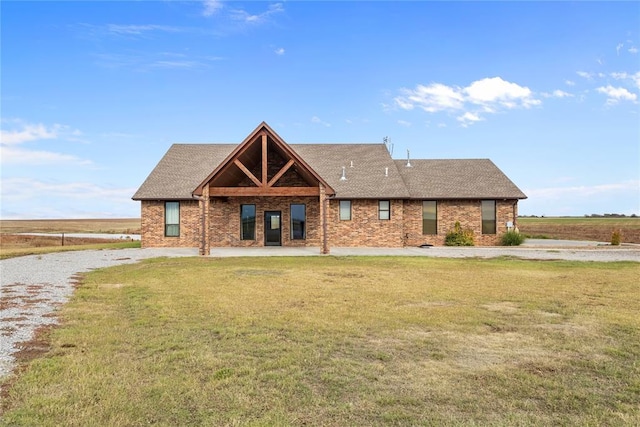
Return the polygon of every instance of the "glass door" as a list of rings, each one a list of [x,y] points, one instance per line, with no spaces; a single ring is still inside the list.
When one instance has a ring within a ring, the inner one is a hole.
[[[281,246],[281,211],[265,211],[265,219],[264,223],[265,235],[265,246]]]

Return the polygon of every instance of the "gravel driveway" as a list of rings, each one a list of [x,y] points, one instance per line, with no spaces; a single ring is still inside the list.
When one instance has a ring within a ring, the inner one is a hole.
[[[138,262],[143,259],[166,256],[170,257],[197,256],[197,249],[131,249],[65,252],[5,259],[0,261],[0,378],[9,375],[14,367],[15,360],[14,355],[24,343],[32,339],[37,328],[56,323],[55,311],[68,300],[74,289],[74,278],[76,274],[99,268]],[[560,259],[582,261],[640,261],[640,247],[620,249],[574,248],[505,248],[501,247],[471,248],[433,247],[423,248],[384,249],[380,248],[331,248],[332,255],[382,255],[448,257],[458,258],[469,257],[491,258],[501,256],[511,256],[529,259]],[[212,256],[224,257],[231,256],[319,256],[319,248],[225,248],[212,250]]]
[[[124,249],[118,250],[77,251],[27,256],[0,260],[0,378],[9,374],[14,366],[14,354],[21,349],[20,344],[32,339],[37,328],[56,323],[55,311],[68,300],[74,289],[74,276],[78,273],[86,272],[93,269],[137,262],[143,259],[166,256],[197,256],[197,250],[189,249]]]

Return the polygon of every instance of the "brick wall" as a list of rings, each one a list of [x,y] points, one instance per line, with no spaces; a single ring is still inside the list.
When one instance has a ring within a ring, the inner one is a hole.
[[[403,223],[404,213],[402,200],[391,200],[391,214],[389,220],[379,220],[378,215],[378,200],[354,199],[351,203],[351,220],[339,220],[339,200],[330,200],[327,214],[329,245],[337,247],[403,247]]]
[[[230,197],[223,199],[219,198],[213,199],[210,205],[210,226],[209,230],[211,247],[241,247],[264,246],[264,211],[281,211],[281,238],[283,246],[321,246],[319,202],[318,198],[312,197]],[[290,209],[290,204],[306,204],[306,240],[291,240]],[[254,204],[256,208],[256,240],[240,240],[241,225],[240,204]]]
[[[198,201],[180,201],[180,236],[176,237],[165,237],[164,232],[164,225],[165,201],[141,201],[141,235],[143,248],[152,247],[199,247],[200,241],[200,225],[201,217]]]
[[[446,234],[458,220],[463,228],[468,228],[474,231],[476,245],[481,246],[497,245],[502,234],[507,231],[506,226],[507,220],[515,223],[514,212],[517,218],[517,204],[514,208],[515,200],[496,201],[497,234],[493,235],[482,235],[480,200],[465,200],[439,201],[437,207],[438,235],[422,235],[422,200],[391,200],[391,220],[378,220],[378,200],[352,200],[352,219],[343,222],[339,218],[339,200],[329,200],[327,212],[329,247],[388,247],[417,246],[424,244],[443,245]],[[258,197],[236,198],[231,197],[226,199],[216,198],[209,203],[209,243],[211,247],[239,247],[264,246],[264,211],[281,211],[282,246],[321,246],[320,207],[318,197]],[[180,206],[180,237],[164,237],[164,201],[142,201],[142,247],[200,247],[201,210],[197,201],[181,201]],[[306,240],[290,240],[290,207],[292,203],[306,204]],[[256,240],[240,240],[240,204],[256,204]]]
[[[514,213],[514,207],[515,200],[496,200],[496,234],[482,234],[481,207],[481,200],[466,200],[438,201],[437,208],[437,235],[422,235],[422,200],[416,200],[405,201],[404,209],[405,223],[404,231],[406,246],[418,246],[422,244],[443,245],[446,233],[454,228],[455,222],[459,221],[462,227],[473,230],[475,243],[478,246],[494,246],[499,244],[500,236],[507,231],[506,222],[511,221],[515,223]],[[517,204],[515,210],[515,215],[517,218]]]

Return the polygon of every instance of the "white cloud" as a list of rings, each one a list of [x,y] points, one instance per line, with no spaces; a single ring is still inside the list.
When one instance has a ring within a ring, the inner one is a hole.
[[[583,71],[577,71],[576,74],[581,77],[588,80],[592,80],[593,78],[593,73],[591,73]]]
[[[4,146],[0,146],[0,163],[4,165],[14,164],[15,165],[34,165],[57,164],[70,164],[83,165],[87,166],[93,163],[89,160],[85,160],[76,156],[48,151],[40,150],[31,150]]]
[[[413,124],[412,123],[404,120],[397,120],[397,123],[402,126],[409,127]]]
[[[285,49],[281,47],[282,48],[279,48],[274,51],[276,54],[277,55],[281,56],[285,54]]]
[[[274,15],[285,11],[282,3],[273,3],[275,4],[270,4],[267,10],[261,13],[257,14],[251,14],[242,9],[235,9],[231,11],[231,18],[235,20],[244,22],[250,24],[259,24],[264,22],[271,18]]]
[[[549,93],[542,93],[541,95],[547,98],[560,98],[573,97],[574,95],[570,93],[560,90],[554,90],[553,92]]]
[[[22,144],[26,142],[47,139],[56,139],[58,130],[60,129],[60,125],[55,125],[52,127],[48,128],[41,124],[23,124],[21,129],[15,130],[0,130],[0,143],[2,146]]]
[[[640,71],[633,74],[629,74],[625,72],[614,72],[610,74],[614,79],[619,80],[630,80],[634,86],[635,86],[640,89]]]
[[[330,127],[331,125],[331,124],[322,120],[318,117],[317,116],[313,116],[311,119],[311,122],[317,124],[319,124],[326,127]]]
[[[177,27],[168,26],[151,24],[143,25],[129,25],[111,24],[107,24],[106,29],[108,33],[116,35],[131,36],[139,36],[151,32],[171,32],[173,33],[182,31]]]
[[[540,104],[540,101],[533,98],[531,90],[529,88],[521,86],[515,83],[508,82],[499,77],[487,78],[474,82],[463,91],[468,95],[468,100],[473,103],[480,104],[488,104],[497,103],[507,108],[526,107]]]
[[[565,80],[565,84],[569,86],[575,86],[575,82],[571,80]]]
[[[18,119],[14,120],[4,120],[2,122],[18,128],[9,130],[4,129],[0,130],[0,163],[6,165],[10,164],[29,165],[58,164],[66,164],[89,165],[93,163],[89,160],[85,160],[73,155],[58,153],[46,150],[18,147],[18,145],[46,140],[57,140],[61,139],[71,141],[78,141],[77,137],[83,134],[78,129],[72,129],[68,126],[57,124],[50,126],[46,126],[43,124],[30,124]]]
[[[632,54],[637,54],[639,50],[635,47],[632,47],[628,49],[628,52]]]
[[[405,89],[401,89],[401,93],[405,96],[400,96],[395,98],[396,105],[405,110],[410,110],[416,107],[420,108],[429,113],[445,110],[456,109],[461,109],[464,104],[464,97],[460,88],[447,86],[439,83],[435,83],[428,86],[421,85],[417,85],[415,90]]]
[[[466,112],[464,115],[457,117],[457,119],[461,124],[463,127],[467,127],[472,124],[476,122],[484,120],[481,117],[476,114],[470,112]]]
[[[222,1],[218,0],[204,0],[203,3],[204,8],[202,13],[204,17],[208,17],[213,15],[223,8],[223,4]]]
[[[92,183],[82,182],[62,183],[48,182],[30,178],[10,178],[3,181],[2,192],[3,198],[14,200],[26,199],[38,194],[46,194],[52,197],[57,197],[79,199],[89,198],[113,200],[117,200],[123,198],[130,199],[138,188],[112,188],[100,186]]]
[[[637,99],[637,95],[628,91],[627,89],[620,87],[616,88],[610,85],[603,87],[599,87],[595,90],[598,92],[607,95],[606,105],[612,105],[616,104],[621,101],[630,101],[635,103]]]
[[[483,120],[478,114],[496,113],[504,109],[525,108],[541,104],[540,100],[536,99],[529,88],[510,82],[506,81],[499,77],[481,79],[473,82],[468,87],[449,86],[439,83],[433,83],[427,86],[418,84],[415,89],[400,88],[400,96],[394,98],[395,106],[408,111],[418,107],[428,113],[433,113],[441,111],[455,112],[463,110],[472,110],[458,117],[458,121],[464,126]]]
[[[623,43],[619,43],[616,47],[616,54],[619,55],[620,51],[624,45]]]
[[[157,61],[148,65],[151,67],[158,68],[181,69],[190,69],[197,68],[203,65],[202,63],[195,61],[183,60],[185,61],[168,61]]]
[[[60,182],[40,180],[31,178],[9,178],[3,179],[0,196],[3,202],[0,215],[4,219],[14,218],[18,219],[35,218],[77,218],[134,217],[139,215],[139,203],[130,200],[137,188],[122,188],[83,182]]]

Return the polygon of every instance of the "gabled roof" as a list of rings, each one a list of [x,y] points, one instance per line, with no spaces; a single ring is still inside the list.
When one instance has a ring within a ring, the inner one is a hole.
[[[526,195],[489,159],[410,159],[411,167],[406,167],[407,160],[395,160],[399,172],[403,179],[412,198],[429,199],[525,199]]]
[[[265,194],[278,179],[291,167],[307,181],[309,185],[318,188],[318,184],[322,184],[326,190],[327,194],[334,194],[333,190],[321,176],[301,157],[272,129],[263,121],[229,155],[194,189],[193,193],[200,196],[205,185],[215,185],[217,179],[222,182],[234,182],[234,175],[232,169],[237,168],[254,182]],[[269,150],[275,150],[282,157],[289,161],[276,176],[269,181],[267,171],[268,155]],[[261,177],[257,177],[252,174],[242,160],[243,156],[253,162],[261,163]]]
[[[179,200],[192,199],[192,191],[206,178],[208,174],[222,162],[238,144],[173,144],[167,152],[133,196],[133,200]]]
[[[406,160],[393,160],[383,144],[287,144],[263,122],[242,144],[173,144],[168,151],[134,195],[133,200],[185,200],[194,198],[200,188],[215,179],[246,145],[258,137],[258,132],[267,131],[275,143],[299,168],[307,177],[325,185],[335,198],[348,199],[362,198],[381,199],[523,199],[527,196],[489,159],[425,160],[411,159],[411,167],[405,167]],[[341,179],[344,166],[346,180]]]

